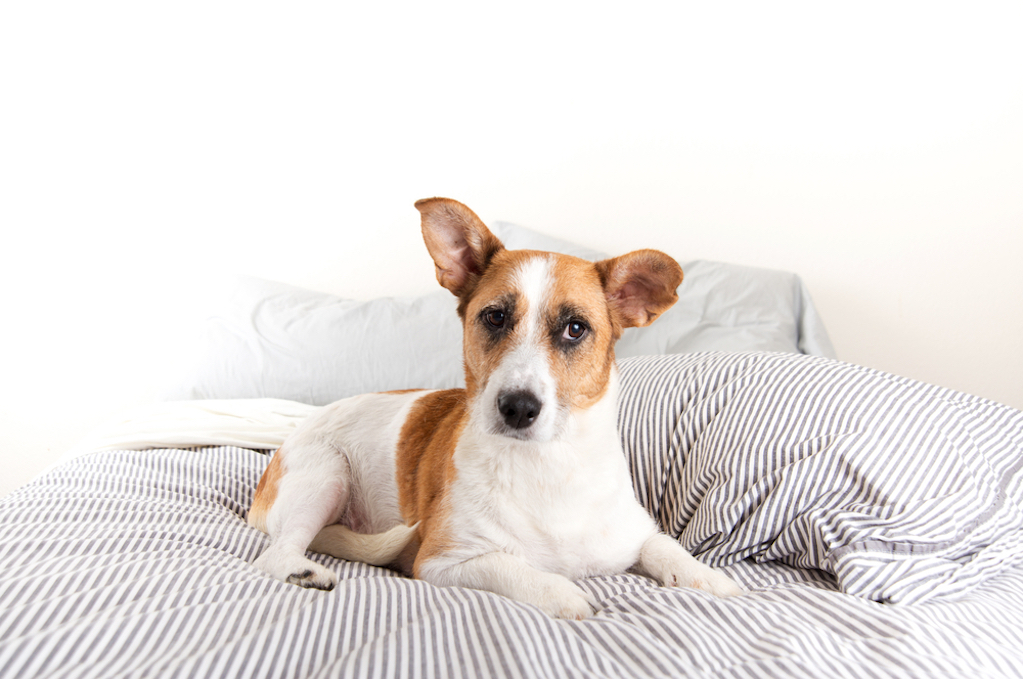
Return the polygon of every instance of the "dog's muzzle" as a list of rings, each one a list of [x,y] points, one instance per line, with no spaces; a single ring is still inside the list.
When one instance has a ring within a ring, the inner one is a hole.
[[[501,393],[497,400],[497,406],[506,426],[516,430],[520,430],[530,427],[540,413],[543,405],[534,394],[528,391],[511,391]]]

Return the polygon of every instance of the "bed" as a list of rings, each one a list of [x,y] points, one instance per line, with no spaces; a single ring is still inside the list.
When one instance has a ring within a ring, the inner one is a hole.
[[[190,370],[169,392],[172,400],[137,410],[101,427],[54,468],[0,502],[0,676],[5,677],[941,677],[1023,677],[1023,413],[990,401],[838,361],[805,287],[796,275],[710,262],[688,262],[679,304],[654,325],[624,337],[618,351],[622,382],[618,423],[637,495],[665,530],[705,561],[723,569],[749,591],[739,598],[719,599],[685,588],[662,588],[634,573],[580,581],[600,602],[598,614],[584,621],[553,620],[529,605],[471,589],[440,588],[379,568],[319,555],[312,557],[338,574],[339,587],[328,593],[271,580],[251,565],[268,540],[244,522],[258,479],[280,441],[317,407],[352,393],[414,386],[449,387],[461,383],[454,304],[446,292],[409,300],[351,301],[266,281],[241,279],[227,304],[203,324]],[[598,253],[499,223],[493,229],[509,247],[536,247],[596,258]]]

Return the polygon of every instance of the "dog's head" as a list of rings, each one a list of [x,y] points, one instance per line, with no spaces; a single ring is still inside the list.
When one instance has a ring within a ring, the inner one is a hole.
[[[641,250],[595,263],[566,255],[528,250],[508,251],[471,210],[457,201],[441,198],[418,200],[424,240],[435,263],[438,282],[458,297],[463,327],[465,378],[471,406],[481,414],[489,433],[537,442],[559,438],[571,413],[594,405],[606,394],[614,368],[614,346],[624,328],[647,325],[675,303],[683,272],[675,260],[657,250]]]

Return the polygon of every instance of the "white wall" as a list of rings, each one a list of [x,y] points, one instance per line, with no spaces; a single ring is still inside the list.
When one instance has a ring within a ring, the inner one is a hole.
[[[180,347],[181,319],[196,315],[211,272],[246,272],[354,296],[415,293],[434,285],[411,203],[422,196],[445,195],[465,201],[485,218],[513,221],[613,252],[657,246],[684,260],[701,257],[796,271],[806,279],[842,358],[1023,406],[1023,26],[1017,3],[631,3],[505,3],[380,3],[58,2],[5,3],[0,12],[0,270],[3,324],[0,334],[0,494],[26,481],[103,417],[155,397]]]

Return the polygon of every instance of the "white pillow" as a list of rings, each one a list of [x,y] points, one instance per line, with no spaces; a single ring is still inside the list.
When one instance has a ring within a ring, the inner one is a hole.
[[[416,298],[382,298],[361,302],[256,278],[240,277],[228,302],[205,320],[196,357],[166,397],[174,399],[278,398],[322,405],[354,394],[409,388],[450,388],[463,386],[461,331],[454,296],[444,289]],[[708,350],[763,350],[835,356],[824,328],[800,279],[793,274],[711,262],[696,261],[682,264],[686,276],[679,289],[680,301],[648,328],[628,329],[617,347],[618,357]],[[496,223],[492,230],[510,249],[537,249],[561,252],[593,260],[605,258],[603,253],[505,223]]]
[[[205,320],[194,365],[166,395],[169,399],[280,398],[321,406],[354,394],[410,388],[450,388],[463,386],[460,325],[455,297],[443,289],[418,298],[381,298],[368,301],[350,300],[281,283],[239,276],[235,290],[223,309]]]
[[[687,353],[702,351],[742,351],[755,350],[811,354],[835,358],[835,353],[823,324],[801,279],[790,273],[709,261],[695,260],[681,263],[685,277],[678,289],[679,300],[650,326],[626,329],[616,348],[617,357]]]

